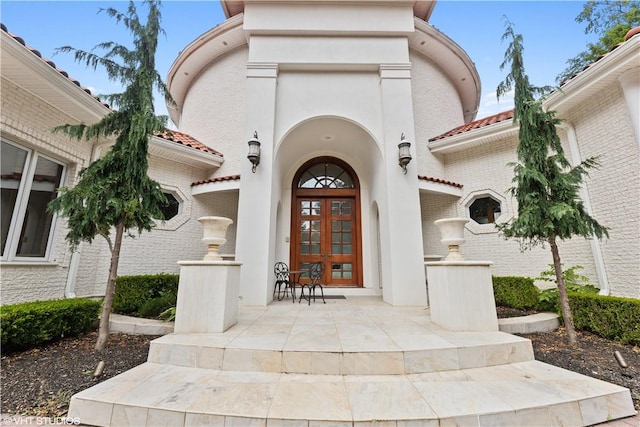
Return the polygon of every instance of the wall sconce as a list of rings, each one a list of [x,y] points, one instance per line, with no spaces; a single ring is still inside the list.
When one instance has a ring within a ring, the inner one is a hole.
[[[253,139],[249,140],[248,143],[249,148],[247,157],[252,164],[252,172],[255,173],[256,169],[260,162],[260,143],[258,137],[257,131],[254,131],[254,135]]]
[[[399,152],[399,164],[405,175],[407,172],[407,166],[413,158],[410,153],[410,149],[411,143],[405,139],[404,132],[401,135],[401,140],[398,146]]]

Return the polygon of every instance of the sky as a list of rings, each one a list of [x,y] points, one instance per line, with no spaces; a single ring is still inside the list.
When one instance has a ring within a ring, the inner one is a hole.
[[[584,1],[470,1],[438,0],[429,22],[461,46],[475,64],[481,78],[482,92],[477,119],[510,109],[513,105],[512,97],[506,96],[498,103],[495,96],[496,88],[507,72],[499,69],[508,43],[500,41],[505,27],[505,17],[514,24],[516,32],[523,35],[525,51],[525,69],[532,83],[539,86],[554,85],[556,76],[565,68],[567,60],[586,48],[587,43],[595,41],[596,36],[584,34],[584,24],[577,23],[575,19],[582,9]],[[116,82],[111,82],[102,70],[94,70],[76,62],[71,53],[56,53],[57,48],[68,45],[78,49],[89,50],[101,42],[114,41],[129,47],[131,38],[125,27],[104,13],[98,13],[100,8],[113,7],[123,12],[127,9],[128,1],[54,1],[0,0],[0,19],[11,33],[20,37],[31,47],[39,51],[96,95],[121,92],[123,88]],[[225,19],[219,1],[165,0],[162,5],[162,24],[167,36],[161,36],[156,59],[156,67],[161,76],[166,77],[173,62],[184,47]],[[162,100],[156,99],[156,114],[167,114]],[[141,20],[146,16],[141,11]]]

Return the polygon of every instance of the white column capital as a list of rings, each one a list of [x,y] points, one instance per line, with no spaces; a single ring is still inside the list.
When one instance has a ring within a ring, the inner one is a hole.
[[[269,63],[249,62],[246,64],[247,70],[247,78],[277,78],[279,68],[277,63]]]
[[[640,75],[637,66],[626,71],[618,77],[618,80],[622,89],[629,117],[638,146],[640,149]]]
[[[622,85],[637,83],[635,84],[640,84],[640,73],[637,68],[632,68],[627,70],[619,76],[618,75],[618,80]]]
[[[380,64],[379,71],[381,79],[411,79],[411,63],[401,63],[399,64]]]

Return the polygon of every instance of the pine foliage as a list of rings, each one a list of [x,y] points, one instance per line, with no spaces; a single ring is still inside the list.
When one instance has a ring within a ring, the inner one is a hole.
[[[111,150],[80,172],[77,184],[72,188],[61,188],[59,197],[51,202],[50,209],[68,218],[69,231],[66,238],[74,250],[81,241],[91,242],[97,234],[105,237],[111,243],[108,236],[112,227],[118,224],[124,225],[125,230],[137,229],[138,233],[153,228],[155,218],[162,218],[159,206],[166,201],[159,184],[148,177],[148,143],[151,136],[165,128],[167,118],[154,116],[153,89],[158,88],[163,95],[168,92],[155,68],[155,57],[158,35],[162,33],[158,1],[145,1],[150,8],[146,26],[140,22],[134,2],[130,2],[126,16],[114,9],[100,9],[129,28],[133,37],[135,49],[131,50],[124,46],[111,42],[102,43],[93,49],[109,49],[104,56],[66,46],[58,50],[62,52],[74,52],[76,61],[83,62],[95,69],[99,65],[106,69],[110,79],[119,81],[126,88],[123,93],[104,96],[118,110],[113,110],[96,124],[66,124],[53,129],[77,139],[117,138]]]
[[[119,81],[126,89],[123,93],[108,95],[104,97],[116,108],[95,124],[66,124],[53,129],[77,139],[116,139],[110,151],[80,172],[78,181],[73,188],[62,188],[58,197],[49,204],[49,209],[68,218],[69,231],[65,237],[73,250],[82,241],[90,242],[99,234],[107,240],[111,254],[109,274],[102,307],[98,337],[95,348],[102,351],[109,339],[109,321],[115,288],[120,252],[124,233],[136,228],[139,233],[154,227],[154,218],[163,218],[160,208],[167,201],[159,184],[148,176],[148,147],[150,138],[165,128],[167,118],[155,116],[153,101],[154,87],[169,101],[170,95],[155,68],[155,56],[159,34],[163,33],[160,24],[160,0],[147,0],[142,3],[149,9],[146,25],[140,22],[134,2],[130,0],[126,15],[112,8],[100,9],[125,25],[133,37],[133,49],[111,42],[100,43],[95,49],[108,51],[102,56],[67,46],[59,49],[63,52],[74,52],[76,60],[94,68],[101,66],[105,68],[110,79]],[[115,229],[115,236],[112,243],[110,234]]]
[[[566,158],[556,128],[561,122],[554,111],[544,111],[541,98],[535,96],[546,93],[547,89],[532,86],[526,74],[523,59],[523,40],[521,35],[514,32],[513,25],[508,22],[502,40],[511,40],[500,69],[509,66],[510,71],[497,90],[498,97],[514,88],[514,122],[519,123],[519,143],[517,149],[518,161],[510,164],[514,169],[513,187],[508,191],[518,201],[518,216],[498,227],[505,237],[519,240],[522,250],[548,243],[551,251],[564,323],[569,343],[576,346],[577,339],[566,286],[563,279],[562,266],[557,241],[568,239],[575,235],[587,238],[608,236],[608,230],[589,215],[579,195],[583,180],[588,175],[588,170],[598,166],[597,158],[588,158],[573,168]]]
[[[498,97],[515,88],[515,101],[514,122],[519,123],[519,144],[517,148],[518,162],[510,163],[514,170],[513,187],[508,191],[518,202],[518,217],[499,227],[506,238],[517,238],[525,249],[547,242],[549,238],[569,239],[575,235],[587,238],[608,236],[608,231],[589,215],[579,195],[581,185],[589,170],[598,167],[597,159],[591,156],[572,168],[565,155],[556,128],[561,122],[554,111],[544,111],[542,104],[542,98],[534,96],[548,93],[548,88],[536,88],[530,83],[524,69],[522,36],[514,32],[512,24],[508,23],[502,39],[511,41],[500,69],[510,66],[510,72],[498,88]]]

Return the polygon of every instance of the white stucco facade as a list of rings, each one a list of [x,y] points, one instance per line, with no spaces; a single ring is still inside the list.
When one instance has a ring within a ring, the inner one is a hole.
[[[477,198],[488,197],[500,203],[499,223],[517,215],[517,204],[507,193],[514,172],[506,164],[516,160],[517,128],[505,112],[492,121],[474,120],[479,101],[481,81],[471,60],[461,47],[427,23],[430,11],[423,2],[315,2],[222,2],[229,18],[184,48],[168,73],[167,84],[178,106],[169,112],[181,135],[190,137],[201,146],[154,137],[150,146],[150,175],[181,202],[177,216],[123,245],[119,274],[178,273],[177,261],[200,259],[205,252],[199,216],[227,216],[234,221],[221,252],[241,264],[240,292],[241,304],[266,305],[273,299],[273,263],[284,260],[297,270],[303,261],[301,201],[340,198],[342,189],[313,192],[299,186],[300,175],[312,164],[340,164],[355,181],[348,203],[354,203],[352,257],[345,261],[332,260],[334,245],[323,251],[329,272],[326,289],[329,293],[380,295],[391,305],[427,305],[425,262],[447,254],[433,221],[446,217],[470,217],[470,207]],[[559,132],[568,157],[574,164],[589,156],[600,155],[601,168],[590,175],[581,196],[597,221],[610,228],[610,239],[600,242],[576,238],[559,245],[564,266],[583,265],[582,272],[605,293],[640,298],[640,131],[638,127],[638,37],[632,38],[571,80],[544,102],[565,121]],[[96,121],[110,111],[3,31],[2,114],[2,140],[54,158],[64,165],[64,185],[71,185],[78,171],[108,148],[109,140],[96,143],[74,142],[47,130],[64,122]],[[109,251],[102,239],[81,246],[73,256],[64,242],[64,221],[57,218],[46,257],[27,261],[2,255],[2,303],[70,296],[102,296],[108,271]],[[492,261],[491,274],[537,277],[552,261],[547,247],[521,253],[516,242],[503,240],[492,223],[480,224],[472,220],[466,226],[467,243],[461,249],[468,260]],[[20,78],[19,67],[42,69],[35,78],[58,82],[44,92]],[[260,143],[260,162],[254,173],[247,158],[248,142],[256,132]],[[402,134],[411,144],[406,175],[397,162]],[[350,280],[332,283],[334,270],[353,264]]]

